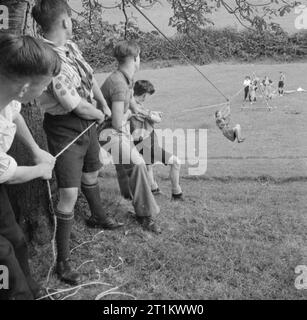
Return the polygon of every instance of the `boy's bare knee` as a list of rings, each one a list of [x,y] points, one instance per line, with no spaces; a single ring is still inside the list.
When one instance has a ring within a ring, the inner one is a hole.
[[[74,206],[77,200],[78,196],[78,188],[61,188],[60,190],[59,188],[60,199],[60,203],[64,203],[71,206]]]
[[[138,166],[141,165],[146,167],[146,164],[143,158],[141,157],[136,157],[138,158],[134,159],[134,164]]]
[[[81,179],[82,183],[89,185],[95,184],[97,182],[98,176],[99,171],[94,171],[96,172],[87,173],[83,172],[82,177]]]
[[[176,156],[173,155],[169,160],[168,163],[168,165],[172,165],[173,166],[177,169],[180,169],[181,165],[181,163],[180,159]]]

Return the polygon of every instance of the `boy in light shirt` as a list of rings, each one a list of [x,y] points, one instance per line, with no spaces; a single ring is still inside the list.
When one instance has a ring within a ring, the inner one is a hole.
[[[9,271],[9,289],[1,288],[0,293],[0,300],[31,300],[43,294],[39,286],[32,277],[29,266],[27,245],[22,231],[17,222],[6,191],[6,185],[24,183],[37,178],[51,179],[55,160],[50,154],[40,149],[34,140],[23,118],[20,113],[21,103],[26,103],[40,96],[44,89],[59,72],[61,63],[57,54],[46,44],[39,40],[26,36],[17,36],[0,32],[0,162],[0,265],[6,266]],[[35,165],[31,166],[19,166],[13,158],[7,154],[13,142],[15,135],[32,151]]]

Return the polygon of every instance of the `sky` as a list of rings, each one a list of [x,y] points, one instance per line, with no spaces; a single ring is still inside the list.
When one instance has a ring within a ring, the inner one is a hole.
[[[172,9],[166,0],[160,0],[160,4],[156,4],[152,9],[143,11],[166,35],[171,36],[177,31],[173,28],[168,26],[169,19],[172,15]],[[225,9],[220,9],[219,11],[213,14],[211,18],[214,23],[214,27],[218,28],[229,27],[240,29],[241,27],[238,21],[231,15],[227,13]],[[276,22],[280,23],[283,28],[289,33],[293,33],[298,31],[295,27],[295,20],[297,16],[294,11],[281,18],[276,19]],[[124,20],[124,16],[121,10],[117,9],[107,9],[103,10],[103,18],[111,23],[117,23]],[[129,17],[134,17],[141,30],[146,31],[150,31],[154,28],[133,8],[129,8],[127,11]],[[73,9],[80,11],[82,10],[81,0],[68,0]],[[106,6],[113,6],[116,4],[121,3],[121,0],[100,0],[101,3]],[[233,0],[229,0],[230,4]],[[259,0],[255,2],[259,3]]]

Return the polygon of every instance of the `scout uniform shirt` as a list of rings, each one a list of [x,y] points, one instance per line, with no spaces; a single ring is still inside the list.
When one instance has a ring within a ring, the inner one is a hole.
[[[11,179],[14,175],[16,171],[17,167],[17,163],[11,156],[7,155],[7,152],[10,148],[13,142],[16,132],[16,126],[13,122],[16,116],[20,112],[21,108],[21,104],[17,101],[13,101],[3,109],[0,110],[0,184],[4,183]]]
[[[54,77],[52,82],[48,87],[48,88],[39,99],[40,102],[45,112],[54,115],[63,115],[72,112],[80,103],[82,99],[86,99],[89,103],[93,103],[93,70],[84,59],[76,44],[69,40],[64,46],[56,47],[53,42],[43,39],[46,42],[52,45],[53,49],[58,53],[62,61],[60,74],[58,76]]]

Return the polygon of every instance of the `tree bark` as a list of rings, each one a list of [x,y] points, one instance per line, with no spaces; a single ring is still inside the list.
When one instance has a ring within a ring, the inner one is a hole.
[[[18,221],[24,230],[28,240],[36,243],[43,244],[50,240],[51,236],[49,204],[46,182],[41,180],[37,180],[20,185],[9,186],[9,196]],[[35,1],[33,0],[0,0],[0,5],[4,5],[8,7],[9,11],[9,27],[8,32],[16,34],[28,34],[34,36],[36,35],[36,27],[31,15],[31,11]],[[47,145],[42,126],[42,113],[36,102],[23,106],[21,112],[35,140],[42,149],[47,150]],[[19,142],[15,141],[9,153],[17,160],[18,165],[33,165],[32,156],[27,149]]]

